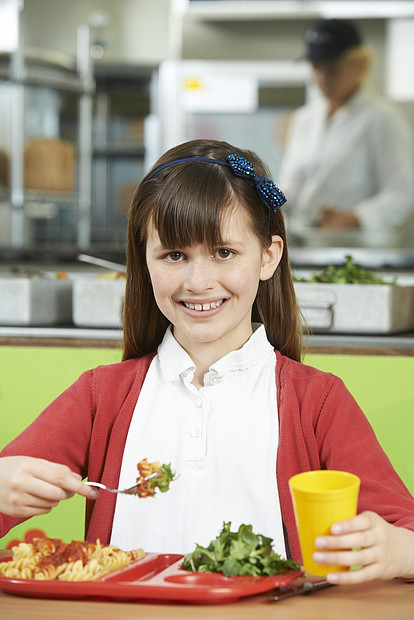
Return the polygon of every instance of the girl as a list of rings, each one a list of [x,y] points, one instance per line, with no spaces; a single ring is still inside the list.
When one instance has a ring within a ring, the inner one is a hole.
[[[154,552],[190,552],[196,543],[206,544],[217,535],[224,521],[252,524],[254,530],[273,538],[276,552],[301,559],[287,479],[298,472],[322,468],[351,470],[362,478],[358,516],[332,527],[332,535],[317,539],[316,562],[360,566],[360,570],[329,574],[331,583],[347,583],[398,576],[414,577],[414,501],[390,465],[364,415],[338,378],[301,364],[301,326],[290,273],[283,218],[279,209],[285,200],[257,155],[222,142],[198,140],[177,146],[166,153],[138,186],[131,208],[128,233],[123,362],[87,371],[2,452],[0,462],[1,535],[20,520],[45,512],[75,492],[86,496],[86,538],[129,548],[139,546]],[[112,487],[130,486],[138,460],[144,456],[172,463],[179,477],[167,494],[148,500],[96,491],[82,483],[84,476]]]

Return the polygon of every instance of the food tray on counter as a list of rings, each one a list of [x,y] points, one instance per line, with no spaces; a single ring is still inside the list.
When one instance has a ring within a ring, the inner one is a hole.
[[[69,280],[57,279],[38,279],[27,277],[1,277],[0,282],[0,325],[9,326],[37,326],[56,325],[70,323],[72,319],[72,284]]]
[[[285,586],[304,573],[290,570],[278,575],[260,577],[246,576],[227,577],[218,573],[201,573],[187,572],[181,568],[183,556],[176,554],[149,554],[143,559],[135,562],[98,580],[78,582],[50,580],[17,579],[0,576],[0,589],[10,594],[40,598],[81,599],[96,597],[112,600],[135,601],[173,601],[197,604],[209,604],[233,602],[240,598],[269,591],[275,588]]]
[[[112,328],[118,328],[122,327],[122,315],[125,291],[125,278],[110,280],[84,277],[73,280],[73,289],[72,312],[74,324],[81,327]]]
[[[306,324],[313,332],[319,333],[388,334],[407,331],[414,329],[414,285],[364,284],[344,284],[301,282],[295,282],[294,285],[299,305]]]

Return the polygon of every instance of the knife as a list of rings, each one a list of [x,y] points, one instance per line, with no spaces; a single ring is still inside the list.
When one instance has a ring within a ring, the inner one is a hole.
[[[293,596],[300,595],[309,594],[318,590],[330,587],[334,585],[325,580],[321,581],[313,582],[308,581],[303,583],[300,585],[295,587],[285,586],[276,589],[276,593],[270,597],[269,602],[279,601]]]

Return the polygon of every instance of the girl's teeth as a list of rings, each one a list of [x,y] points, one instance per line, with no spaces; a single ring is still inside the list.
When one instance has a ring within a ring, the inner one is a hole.
[[[223,302],[221,301],[223,300],[209,303],[201,304],[197,304],[185,303],[185,306],[190,309],[198,311],[203,311],[213,309],[219,307]]]

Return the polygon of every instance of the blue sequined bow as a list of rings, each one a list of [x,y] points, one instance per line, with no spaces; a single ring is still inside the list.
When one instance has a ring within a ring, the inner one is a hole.
[[[185,162],[198,161],[217,164],[224,166],[229,166],[236,175],[250,180],[254,186],[260,198],[271,212],[276,212],[286,201],[285,195],[271,180],[266,177],[259,177],[254,170],[253,164],[242,156],[235,154],[228,155],[225,161],[212,158],[202,157],[195,156],[177,159],[166,163],[156,168],[149,173],[144,182],[148,181],[162,170],[176,164]]]
[[[286,198],[282,191],[275,185],[275,183],[266,177],[261,177],[256,174],[252,163],[243,157],[236,154],[231,154],[225,158],[235,175],[251,180],[259,196],[270,211],[275,212],[286,202]]]

